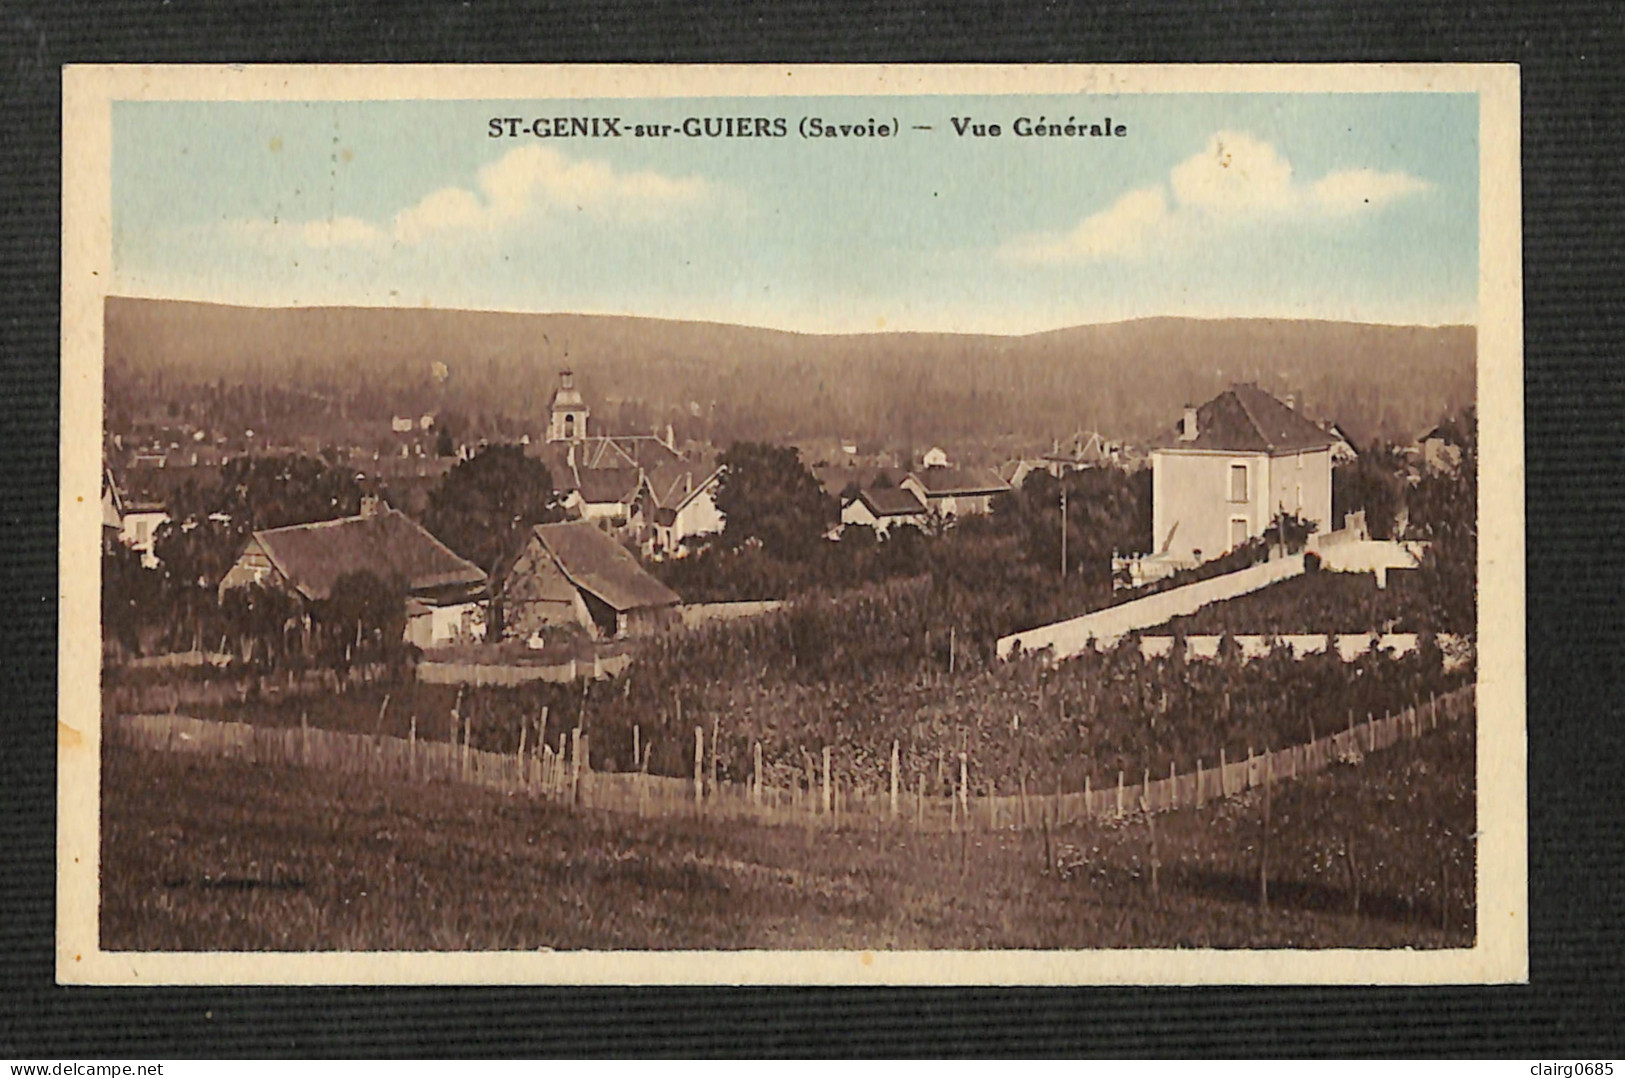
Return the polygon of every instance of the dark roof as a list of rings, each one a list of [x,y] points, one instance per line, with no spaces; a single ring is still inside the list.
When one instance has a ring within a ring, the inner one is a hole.
[[[524,448],[526,456],[541,461],[548,468],[553,489],[557,492],[566,492],[575,488],[576,482],[575,473],[569,462],[569,444],[564,442],[534,441]]]
[[[961,495],[984,495],[1010,492],[1011,486],[992,471],[951,467],[932,467],[911,473],[931,496],[938,497]]]
[[[305,597],[316,601],[327,598],[335,581],[345,573],[368,570],[385,579],[397,574],[406,580],[409,590],[416,592],[456,585],[483,585],[486,572],[460,557],[400,511],[383,506],[374,514],[258,531],[253,534],[278,570]]]
[[[629,466],[653,467],[680,459],[679,454],[653,435],[622,435],[618,436],[596,436],[583,439],[578,446],[577,465],[581,469],[619,468]]]
[[[619,612],[640,608],[675,605],[681,601],[679,596],[643,569],[629,552],[595,525],[586,521],[536,525],[534,533],[576,587],[595,596]]]
[[[576,488],[585,502],[595,504],[630,503],[635,495],[642,473],[636,468],[584,468],[578,470]]]
[[[901,488],[880,488],[860,490],[858,497],[876,517],[911,515],[924,513],[926,508],[912,491]]]
[[[683,461],[673,461],[659,466],[645,473],[647,482],[657,508],[678,509],[682,507],[709,484],[720,473],[720,469],[714,467],[707,471],[692,463]]]
[[[1249,383],[1234,385],[1197,409],[1197,436],[1185,441],[1180,434],[1184,419],[1155,443],[1156,448],[1279,453],[1328,448],[1334,440],[1317,425],[1270,394]]]

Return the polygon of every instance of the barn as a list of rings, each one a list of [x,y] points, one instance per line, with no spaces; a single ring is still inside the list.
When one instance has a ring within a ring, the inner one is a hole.
[[[368,497],[357,516],[255,531],[218,587],[221,596],[233,588],[255,584],[281,588],[308,603],[326,601],[341,575],[366,570],[385,580],[398,579],[405,583],[408,618],[406,639],[424,648],[483,636],[487,573],[459,556],[401,512]]]
[[[522,639],[563,627],[578,626],[600,640],[653,634],[678,623],[679,596],[642,568],[629,550],[590,521],[536,525],[503,585],[502,596],[505,635]]]

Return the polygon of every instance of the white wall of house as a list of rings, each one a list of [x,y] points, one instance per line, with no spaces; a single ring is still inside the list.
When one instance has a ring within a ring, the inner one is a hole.
[[[909,514],[878,516],[860,499],[855,499],[842,510],[841,521],[843,525],[858,525],[871,527],[878,535],[885,536],[892,526],[909,525],[923,526],[923,516],[916,514]]]
[[[725,516],[718,510],[714,498],[714,487],[708,486],[693,496],[676,514],[672,529],[675,542],[680,545],[684,539],[699,535],[720,532],[725,524]]]
[[[156,568],[159,563],[154,551],[154,539],[159,528],[170,520],[169,514],[161,510],[134,510],[126,512],[121,520],[119,536],[121,543],[141,553],[143,566],[150,569]]]
[[[1234,453],[1211,450],[1153,449],[1153,554],[1165,551],[1176,560],[1207,560],[1222,555],[1246,539],[1262,535],[1278,512],[1286,511],[1315,522],[1319,531],[1329,531],[1331,514],[1330,452],[1326,448],[1271,457],[1268,453]]]

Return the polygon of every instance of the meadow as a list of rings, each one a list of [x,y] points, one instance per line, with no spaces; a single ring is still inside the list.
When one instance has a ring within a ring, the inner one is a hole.
[[[458,786],[374,780],[106,745],[103,766],[101,939],[109,950],[850,949],[993,949],[1131,947],[1460,947],[1474,941],[1474,731],[1466,721],[1273,791],[1268,836],[1268,905],[1259,902],[1262,791],[1197,809],[1041,831],[916,834],[885,830],[825,830],[684,818],[642,819]]]

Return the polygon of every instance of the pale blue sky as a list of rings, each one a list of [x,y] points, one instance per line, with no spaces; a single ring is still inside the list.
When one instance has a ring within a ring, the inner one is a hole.
[[[737,322],[811,331],[899,329],[1023,332],[1156,314],[1292,316],[1429,324],[1476,322],[1478,186],[1477,96],[1352,94],[846,98],[540,102],[120,103],[114,107],[113,200],[115,292],[263,305],[363,304],[617,313]],[[489,139],[488,119],[561,114],[680,124],[683,117],[785,116],[789,137],[767,139]],[[804,141],[795,130],[804,115],[840,122],[898,119],[903,129],[894,139]],[[1015,138],[1011,120],[1039,116],[1126,125],[1124,138]],[[1001,138],[958,137],[949,121],[952,116],[1000,123]]]

